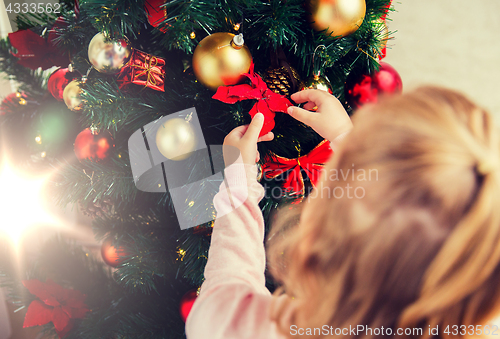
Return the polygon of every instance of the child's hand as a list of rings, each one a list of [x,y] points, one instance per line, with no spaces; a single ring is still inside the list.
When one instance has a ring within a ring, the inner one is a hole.
[[[352,129],[352,123],[346,111],[338,99],[328,93],[321,90],[311,89],[295,92],[290,98],[297,103],[302,103],[306,102],[303,109],[298,107],[292,106],[288,108],[288,112],[291,116],[309,126],[327,140],[332,141],[338,136]],[[316,105],[318,108],[316,112],[307,111],[313,109]]]
[[[267,133],[259,138],[259,135],[264,123],[264,117],[262,113],[257,113],[253,118],[250,124],[237,127],[234,129],[225,137],[223,145],[226,146],[232,146],[238,148],[241,155],[243,163],[253,165],[259,160],[259,155],[256,142],[273,140],[274,136],[272,132]],[[224,159],[226,166],[227,166],[235,162],[237,156],[236,156],[230,152],[231,147],[224,147]]]

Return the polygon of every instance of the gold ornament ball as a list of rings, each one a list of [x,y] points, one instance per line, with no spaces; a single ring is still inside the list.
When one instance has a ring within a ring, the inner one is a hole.
[[[326,34],[334,36],[338,38],[346,36],[356,31],[362,23],[366,12],[366,5],[365,0],[311,0],[312,25],[315,30],[319,31],[327,29]]]
[[[82,91],[81,87],[81,81],[75,79],[70,82],[65,88],[63,92],[63,99],[68,108],[73,111],[78,111],[82,109],[82,104],[81,95]]]
[[[191,124],[185,120],[180,118],[173,118],[163,123],[158,129],[156,136],[156,144],[158,149],[162,155],[169,159],[177,161],[183,160],[189,157],[195,149],[197,142],[196,135]]]
[[[233,85],[241,81],[243,78],[242,74],[247,73],[251,67],[252,57],[248,47],[244,45],[242,35],[235,36],[235,34],[221,32],[212,34],[202,39],[194,51],[192,63],[194,72],[197,79],[208,88],[215,90],[220,86]]]
[[[304,84],[300,89],[300,90],[311,89],[317,89],[322,90],[331,94],[333,94],[333,91],[330,83],[327,79],[322,76],[316,75],[314,75],[314,76],[307,79]]]
[[[111,38],[102,33],[97,33],[92,39],[89,44],[88,55],[89,60],[95,69],[102,73],[109,74],[113,74],[118,73],[121,69],[130,59],[132,52],[129,41],[125,38]]]

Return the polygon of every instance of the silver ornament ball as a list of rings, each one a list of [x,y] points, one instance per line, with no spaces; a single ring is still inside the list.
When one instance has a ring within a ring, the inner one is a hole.
[[[162,155],[169,159],[177,161],[183,160],[189,157],[195,149],[197,142],[196,135],[191,124],[182,118],[173,118],[163,123],[158,129],[156,136],[156,144],[158,149]]]
[[[70,82],[64,89],[63,94],[63,99],[68,108],[73,111],[80,111],[83,107],[81,98],[82,88],[81,89],[82,81],[75,79]]]
[[[88,55],[89,60],[95,69],[102,73],[109,74],[117,74],[121,69],[129,60],[132,53],[132,49],[127,38],[122,37],[120,38],[111,38],[102,33],[97,33],[92,39],[89,44]]]

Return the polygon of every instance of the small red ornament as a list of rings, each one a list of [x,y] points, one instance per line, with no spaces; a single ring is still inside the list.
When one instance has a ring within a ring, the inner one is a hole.
[[[165,4],[165,0],[146,0],[144,4],[144,8],[147,14],[148,22],[154,27],[160,26],[163,20],[167,18],[167,10],[165,6],[161,6]],[[164,25],[159,27],[160,31],[164,33],[168,30]]]
[[[112,245],[111,239],[107,239],[109,240],[104,241],[101,247],[101,255],[104,262],[108,265],[112,267],[116,267],[125,260],[124,257],[129,254],[121,246],[117,248]]]
[[[243,84],[231,86],[222,86],[218,87],[217,91],[211,98],[227,103],[233,104],[239,101],[251,99],[256,99],[257,101],[251,109],[249,113],[252,118],[259,112],[263,114],[265,119],[264,124],[259,136],[265,135],[273,129],[275,125],[274,117],[276,112],[281,112],[286,113],[288,107],[292,106],[291,102],[283,95],[276,93],[269,89],[267,85],[264,81],[258,74],[254,72],[254,64],[252,63],[250,67],[249,73],[242,74],[250,79],[251,85],[247,84]]]
[[[26,313],[23,327],[41,326],[46,324],[52,322],[59,337],[62,338],[72,329],[75,319],[83,319],[89,310],[85,302],[86,296],[79,291],[70,289],[66,289],[49,279],[44,283],[36,279],[31,280],[26,280],[22,281],[23,285],[29,290],[29,292],[39,298],[31,302]]]
[[[181,298],[179,309],[180,315],[183,321],[185,322],[198,295],[198,289],[194,289],[189,291]]]
[[[87,159],[91,160],[96,161],[104,160],[108,158],[110,151],[115,146],[113,139],[111,135],[108,131],[103,131],[96,134],[92,132],[89,127],[78,134],[74,144],[74,149],[76,156],[79,160]]]
[[[69,72],[68,68],[60,68],[53,72],[50,76],[48,82],[48,89],[54,97],[59,101],[63,101],[63,93],[64,89],[73,79],[77,78],[77,74]]]
[[[400,76],[396,70],[387,63],[381,62],[379,71],[375,72],[371,75],[363,75],[360,77],[348,77],[345,88],[345,95],[348,102],[352,108],[356,109],[368,103],[376,103],[379,96],[400,93],[402,90],[402,81]]]
[[[129,61],[118,73],[117,80],[120,89],[131,84],[134,84],[160,91],[164,91],[165,65],[165,60],[161,58],[153,56],[144,52],[137,50],[133,50],[132,55]]]

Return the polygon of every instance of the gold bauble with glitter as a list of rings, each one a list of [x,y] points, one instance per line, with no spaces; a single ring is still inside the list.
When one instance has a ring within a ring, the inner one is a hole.
[[[338,38],[346,36],[356,31],[361,25],[364,19],[366,11],[366,5],[365,0],[311,0],[310,5],[311,12],[312,26],[315,30],[320,31],[327,29],[326,34]]]
[[[92,39],[89,44],[88,51],[88,57],[90,62],[96,70],[102,73],[109,74],[117,74],[121,69],[130,59],[132,52],[128,39],[124,38],[111,38],[102,33],[97,33]]]
[[[294,90],[293,85],[293,79],[296,83],[296,89],[302,88],[303,84],[299,75],[297,71],[292,67],[290,67],[291,75],[287,68],[284,66],[279,68],[270,68],[265,71],[262,76],[263,79],[266,83],[269,89],[276,93],[287,96],[291,95]]]
[[[162,155],[169,159],[177,161],[183,160],[189,157],[195,149],[197,142],[196,135],[191,123],[181,118],[173,118],[163,123],[158,129],[156,136],[156,144],[158,149]]]
[[[235,35],[231,33],[220,32],[212,34],[201,40],[194,52],[192,62],[194,72],[197,79],[208,88],[215,90],[220,86],[234,85],[241,81],[245,76],[241,75],[248,72],[252,61],[252,57],[248,47],[244,45],[243,34]]]
[[[303,86],[299,89],[301,90],[310,89],[317,89],[322,90],[331,94],[333,94],[333,91],[330,83],[325,77],[318,75],[313,75],[313,76],[309,78],[305,81]]]
[[[70,110],[75,111],[80,111],[83,107],[81,98],[82,88],[81,89],[82,81],[74,79],[64,88],[63,95],[63,99],[66,105]]]

